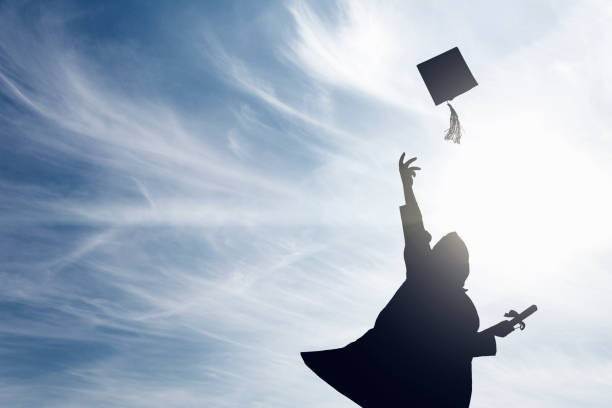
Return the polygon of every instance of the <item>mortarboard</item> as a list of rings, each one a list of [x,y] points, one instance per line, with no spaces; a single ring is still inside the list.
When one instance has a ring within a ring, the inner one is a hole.
[[[445,140],[451,140],[456,143],[460,143],[461,133],[461,127],[456,112],[448,101],[478,85],[461,54],[458,48],[455,47],[443,53],[417,65],[417,67],[436,105],[446,102],[451,112],[450,125],[446,131]]]

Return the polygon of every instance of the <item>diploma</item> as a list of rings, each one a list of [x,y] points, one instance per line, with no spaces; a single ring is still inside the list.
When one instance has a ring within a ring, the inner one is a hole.
[[[524,312],[519,313],[511,309],[508,313],[504,314],[505,317],[511,317],[510,323],[514,326],[519,325],[520,330],[523,330],[525,327],[524,319],[525,319],[529,316],[537,311],[537,305],[532,305],[523,311]]]

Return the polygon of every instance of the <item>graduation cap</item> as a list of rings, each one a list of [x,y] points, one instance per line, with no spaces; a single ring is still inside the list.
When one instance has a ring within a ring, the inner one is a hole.
[[[461,133],[461,126],[456,112],[448,101],[478,85],[461,54],[458,48],[455,47],[443,53],[417,65],[417,67],[436,105],[446,102],[451,112],[450,125],[445,134],[445,140],[451,140],[456,143],[460,143]]]

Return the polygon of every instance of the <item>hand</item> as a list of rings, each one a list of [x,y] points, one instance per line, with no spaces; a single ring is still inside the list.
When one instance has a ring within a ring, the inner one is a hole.
[[[416,170],[420,170],[420,167],[410,167],[410,165],[418,158],[414,157],[403,163],[405,155],[405,151],[400,157],[399,162],[399,170],[403,185],[412,186],[413,182],[413,179],[416,175]]]
[[[514,328],[510,321],[506,320],[504,320],[499,323],[491,327],[491,331],[494,336],[499,337],[505,337],[514,330]]]

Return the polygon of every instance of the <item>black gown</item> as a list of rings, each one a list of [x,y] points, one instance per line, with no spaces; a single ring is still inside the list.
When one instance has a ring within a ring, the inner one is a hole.
[[[471,359],[476,356],[495,355],[496,345],[493,335],[478,332],[479,320],[476,309],[462,287],[448,287],[440,284],[440,274],[429,244],[431,236],[424,228],[416,201],[400,208],[405,240],[406,279],[376,319],[375,325],[361,337],[343,348],[302,353],[303,360],[317,375],[338,391],[362,407],[417,407],[429,408],[468,407],[471,396]]]

